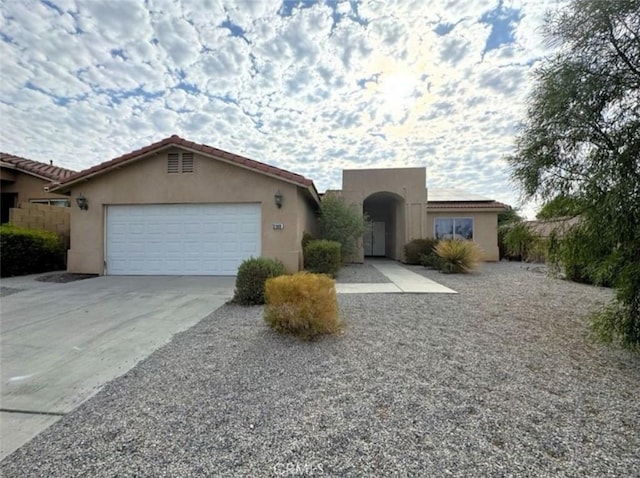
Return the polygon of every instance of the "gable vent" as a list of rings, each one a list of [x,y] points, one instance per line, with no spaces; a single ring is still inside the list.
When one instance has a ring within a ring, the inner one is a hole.
[[[169,153],[168,155],[167,168],[167,172],[170,173],[179,173],[179,154],[177,153]]]
[[[194,170],[194,158],[193,153],[183,153],[182,156],[182,172],[185,173],[192,173]]]

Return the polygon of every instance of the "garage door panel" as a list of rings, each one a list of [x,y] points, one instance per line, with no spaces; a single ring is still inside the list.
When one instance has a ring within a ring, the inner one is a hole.
[[[221,205],[217,204],[184,204],[180,205],[125,205],[109,206],[107,210],[106,228],[107,232],[106,243],[107,273],[113,275],[235,275],[239,264],[248,256],[260,256],[260,204]]]

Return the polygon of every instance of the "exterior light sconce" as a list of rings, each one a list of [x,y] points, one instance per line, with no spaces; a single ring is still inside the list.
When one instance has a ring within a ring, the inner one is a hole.
[[[274,196],[275,203],[278,209],[280,209],[282,206],[283,200],[283,196],[279,189]]]
[[[86,197],[85,198],[81,192],[80,195],[76,198],[76,202],[79,208],[80,209],[84,211],[88,210],[88,201]]]

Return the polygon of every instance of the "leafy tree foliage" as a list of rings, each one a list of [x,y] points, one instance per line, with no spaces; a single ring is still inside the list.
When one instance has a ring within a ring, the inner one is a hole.
[[[322,199],[320,206],[320,219],[321,237],[326,240],[340,242],[342,261],[344,262],[353,257],[356,249],[357,241],[362,238],[369,225],[369,220],[357,206],[347,204],[341,196],[334,194],[326,194]]]
[[[537,71],[537,82],[531,98],[526,120],[517,141],[516,153],[509,159],[513,178],[521,184],[526,197],[549,200],[559,195],[574,198],[581,206],[580,251],[592,274],[607,270],[617,291],[615,314],[610,309],[598,315],[594,325],[601,338],[608,341],[618,341],[629,347],[640,347],[640,2],[636,0],[573,0],[568,6],[548,18],[546,32],[548,40],[558,48],[555,55],[545,61]]]
[[[574,217],[580,215],[582,207],[577,199],[569,196],[559,195],[544,204],[536,216],[537,219],[541,220],[545,220],[564,217]]]
[[[518,215],[518,210],[510,207],[509,208],[499,213],[498,214],[498,227],[511,223],[515,222],[519,222],[523,220],[522,216]]]
[[[520,223],[524,220],[523,217],[518,214],[518,210],[510,207],[509,208],[499,213],[498,214],[498,241],[499,255],[500,259],[507,257],[512,258],[512,257],[508,250],[505,240],[505,236],[512,224]]]

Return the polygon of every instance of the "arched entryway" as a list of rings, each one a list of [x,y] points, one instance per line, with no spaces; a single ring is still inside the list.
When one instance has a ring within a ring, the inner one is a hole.
[[[371,222],[371,229],[366,232],[363,238],[364,257],[386,257],[398,260],[402,258],[402,250],[405,234],[404,226],[405,222],[405,202],[402,197],[394,193],[383,191],[369,195],[363,202],[363,211],[369,218]]]

